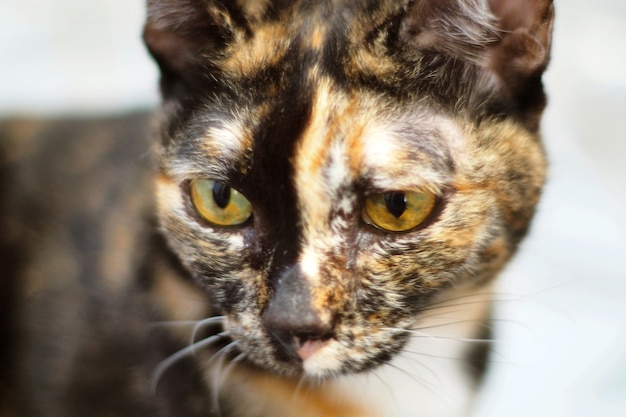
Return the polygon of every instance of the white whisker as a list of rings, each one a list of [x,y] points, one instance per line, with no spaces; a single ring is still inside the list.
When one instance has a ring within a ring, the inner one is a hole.
[[[408,333],[414,336],[419,336],[417,337],[424,338],[433,340],[448,341],[452,341],[474,343],[489,343],[493,342],[493,339],[467,338],[457,338],[453,337],[437,336],[422,332],[418,330],[410,329],[388,328],[382,328],[385,330],[400,333]]]
[[[158,327],[167,327],[188,326],[192,326],[194,325],[199,321],[195,320],[188,320],[186,321],[162,321],[152,322],[147,325],[151,328]]]
[[[235,364],[240,363],[244,358],[245,360],[246,355],[245,353],[241,353],[235,357],[231,362],[231,363]],[[238,342],[232,342],[234,343],[239,344]]]
[[[424,320],[432,318],[436,318],[443,317],[440,315],[445,314],[450,314],[463,313],[467,310],[465,309],[459,308],[454,310],[450,310],[445,307],[440,307],[437,309],[433,309],[429,311],[429,314],[421,314],[420,312],[419,318],[420,320]],[[439,312],[438,309],[442,309]]]
[[[405,354],[408,353],[415,353],[409,351],[403,350],[401,354],[399,355],[401,356],[423,368],[428,373],[440,384],[441,384],[441,380],[439,375],[430,367],[421,361],[414,357],[412,357]]]
[[[461,306],[469,305],[488,302],[491,303],[502,303],[519,301],[522,297],[516,294],[496,292],[484,292],[480,293],[471,293],[439,300],[429,304],[421,311],[426,311],[441,308]],[[472,299],[465,302],[459,302],[467,299]]]
[[[390,363],[387,365],[393,368],[402,373],[417,383],[421,385],[426,389],[432,394],[438,397],[443,401],[447,401],[450,399],[442,392],[441,388],[436,387],[435,385],[424,378],[421,378],[414,374],[409,372],[402,368],[397,366],[392,363]]]
[[[404,356],[408,358],[410,357],[408,355],[413,355],[420,356],[437,359],[465,362],[468,360],[466,356],[457,357],[451,356],[445,356],[411,350],[404,350],[403,353],[408,354]],[[492,359],[490,354],[487,362],[491,364],[511,364],[503,355],[492,349],[489,353],[500,356],[502,360],[496,360]]]
[[[492,330],[492,327],[485,323],[484,323],[482,319],[457,320],[456,320],[446,317],[435,317],[445,322],[438,324],[431,324],[427,326],[418,326],[413,329],[416,330],[422,330],[437,329],[449,326],[471,323],[478,323],[478,326],[491,330]]]
[[[415,355],[431,358],[448,360],[463,361],[467,361],[467,358],[465,356],[461,357],[446,356],[438,355],[422,352],[404,349],[402,352],[407,355],[403,355],[408,358],[408,355]]]
[[[378,374],[383,370],[379,368],[370,373],[380,382],[382,386],[384,386],[393,401],[396,405],[399,405],[399,403],[395,392],[387,381]]]
[[[188,346],[178,351],[159,363],[154,372],[151,381],[151,390],[155,393],[159,381],[166,370],[176,362],[187,356],[195,353],[198,348],[202,348],[208,346],[222,338],[228,336],[228,332],[225,331],[202,340]]]
[[[458,298],[460,299],[454,301],[459,301],[454,303],[447,304],[447,303],[436,304],[432,304],[420,310],[424,312],[440,310],[456,307],[463,307],[487,303],[492,301],[482,300],[470,300],[459,302],[462,298]],[[468,295],[466,298],[470,298]],[[507,300],[510,301],[512,300]]]
[[[193,328],[190,340],[190,343],[192,346],[195,341],[197,333],[200,329],[204,327],[212,324],[223,323],[225,316],[214,316],[201,320],[197,321]]]
[[[237,341],[233,341],[216,352],[207,363],[211,363],[215,358],[219,357],[218,363],[212,372],[212,378],[211,397],[214,407],[215,414],[219,417],[221,416],[221,410],[219,397],[219,393],[223,379],[230,371],[234,365],[232,361],[225,369],[223,365],[227,354],[239,345]]]
[[[147,326],[151,328],[168,327],[175,327],[194,326],[194,333],[196,327],[201,327],[207,325],[216,323],[221,322],[225,319],[225,316],[213,316],[208,318],[200,320],[191,320],[169,321],[160,321],[150,322]]]
[[[299,380],[293,392],[291,400],[293,404],[300,395],[300,392],[304,385],[305,385],[307,377],[304,373],[299,379]]]

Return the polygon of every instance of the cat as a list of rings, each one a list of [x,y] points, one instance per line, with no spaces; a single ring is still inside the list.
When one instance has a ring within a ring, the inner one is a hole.
[[[384,0],[380,1],[148,0],[144,40],[161,71],[162,107],[154,117],[140,114],[102,120],[9,121],[0,128],[2,184],[0,260],[4,273],[2,334],[11,341],[2,351],[4,412],[32,416],[311,416],[467,416],[488,360],[493,283],[527,232],[545,180],[546,160],[538,131],[546,100],[541,81],[549,60],[554,8],[551,0]]]

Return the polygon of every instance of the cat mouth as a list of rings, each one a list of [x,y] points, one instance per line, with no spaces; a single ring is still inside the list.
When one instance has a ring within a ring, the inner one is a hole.
[[[395,333],[390,335],[379,329],[358,329],[340,325],[324,335],[316,337],[304,334],[295,335],[291,333],[278,334],[269,332],[265,329],[259,333],[241,332],[241,329],[235,330],[241,351],[245,354],[250,363],[274,373],[288,377],[303,378],[318,381],[332,379],[342,375],[361,373],[387,362],[403,345],[404,336]],[[365,338],[358,336],[358,334],[368,334]]]
[[[335,342],[334,337],[330,335],[326,335],[322,337],[313,337],[302,334],[283,333],[274,331],[270,333],[270,338],[272,339],[276,357],[280,361],[295,366],[303,370],[307,368],[306,364],[322,352],[330,347]]]
[[[335,332],[316,335],[286,331],[280,332],[275,330],[271,331],[258,325],[247,331],[231,321],[230,325],[231,335],[237,343],[242,354],[244,354],[251,365],[265,369],[278,375],[297,378],[306,377],[321,380],[347,373],[346,363],[351,361],[349,353],[352,349],[349,342]]]
[[[301,339],[295,336],[293,341],[287,346],[282,345],[275,350],[276,354],[276,360],[287,367],[291,368],[292,372],[301,376],[309,377],[317,379],[324,379],[330,376],[335,376],[344,373],[344,361],[342,353],[341,343],[334,338],[314,339]]]
[[[317,339],[312,340],[306,340],[300,343],[300,347],[296,351],[298,357],[304,362],[305,362],[310,358],[315,355],[318,351],[328,344],[328,342],[323,340]]]

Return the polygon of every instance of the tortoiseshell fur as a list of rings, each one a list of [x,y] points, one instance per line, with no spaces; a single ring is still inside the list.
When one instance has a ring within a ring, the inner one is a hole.
[[[150,141],[145,116],[43,127],[35,122],[9,122],[2,128],[2,268],[8,273],[6,319],[3,333],[18,341],[5,355],[19,415],[236,416],[459,416],[467,413],[486,358],[491,285],[526,233],[544,181],[546,164],[539,136],[539,120],[546,102],[540,78],[548,62],[553,8],[550,0],[219,1],[215,0],[149,0],[144,37],[162,72],[163,106],[153,123]],[[374,194],[394,190],[427,190],[438,195],[435,209],[423,224],[404,233],[385,232],[362,221],[364,199]],[[251,219],[239,226],[215,227],[196,215],[189,196],[189,182],[200,177],[227,183],[245,195],[255,209]],[[309,350],[297,357],[276,333],[275,326]],[[201,342],[171,363],[166,358],[195,341]],[[153,170],[149,163],[149,144],[155,145]],[[197,321],[214,316],[219,318],[194,327]]]

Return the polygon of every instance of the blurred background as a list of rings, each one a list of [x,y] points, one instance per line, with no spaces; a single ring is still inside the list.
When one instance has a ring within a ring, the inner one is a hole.
[[[496,304],[496,355],[474,415],[478,417],[524,416],[577,417],[626,417],[626,0],[556,0],[557,14],[552,64],[545,78],[551,101],[542,127],[551,162],[550,179],[531,234],[514,262],[503,275]],[[140,37],[144,13],[142,0],[101,0],[93,3],[80,0],[3,0],[0,4],[0,117],[15,115],[98,115],[152,108],[157,105],[157,71],[144,49]]]

